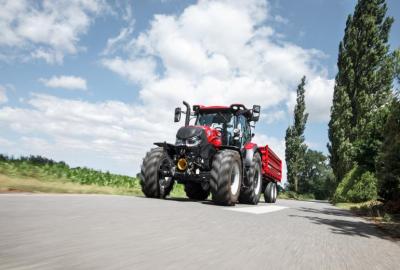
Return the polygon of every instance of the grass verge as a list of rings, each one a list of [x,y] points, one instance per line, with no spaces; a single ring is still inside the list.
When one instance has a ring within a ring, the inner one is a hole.
[[[340,208],[349,210],[358,216],[362,217],[376,224],[380,228],[391,235],[393,237],[400,240],[400,214],[394,214],[392,206],[387,204],[386,205],[381,202],[374,200],[365,202],[359,203],[337,203],[334,205]]]
[[[65,193],[88,194],[98,194],[133,195],[141,195],[141,189],[133,188],[114,187],[106,186],[100,186],[92,184],[90,185],[85,185],[77,183],[65,181],[60,179],[54,180],[46,180],[27,177],[14,177],[0,174],[0,192],[21,192],[44,193]]]
[[[3,155],[0,154],[0,192],[14,192],[71,193],[102,194],[137,195],[143,195],[138,178],[127,176],[114,174],[81,167],[72,168],[64,162],[58,162],[39,156],[33,156],[16,158]],[[176,184],[171,194],[171,197],[183,197],[185,193],[182,185]]]
[[[304,201],[311,200],[315,200],[315,198],[313,194],[300,194],[290,191],[286,191],[284,192],[279,192],[278,194],[278,198],[280,199],[299,200]]]

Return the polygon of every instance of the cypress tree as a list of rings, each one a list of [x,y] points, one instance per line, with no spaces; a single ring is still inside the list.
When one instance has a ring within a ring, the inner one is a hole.
[[[393,99],[390,108],[390,112],[383,133],[385,137],[378,157],[377,166],[378,185],[379,195],[386,200],[400,200],[400,89],[398,89],[397,97]],[[395,66],[395,76],[396,76],[398,85],[400,85],[400,48],[393,53],[393,57]]]
[[[395,76],[397,80],[398,85],[400,88],[400,48],[398,48],[398,49],[394,51],[393,56],[394,62],[394,66]],[[397,90],[400,92],[400,89]]]
[[[395,98],[392,102],[389,116],[385,126],[385,139],[382,145],[380,153],[378,158],[377,165],[378,185],[379,195],[386,200],[400,200],[400,102],[399,98]]]
[[[332,169],[337,180],[342,179],[346,173],[353,167],[353,149],[351,141],[351,134],[352,130],[351,121],[353,114],[351,108],[351,101],[347,89],[352,87],[353,75],[352,65],[344,47],[343,42],[340,42],[339,48],[338,65],[339,69],[335,79],[335,83],[333,100],[333,104],[331,108],[331,118],[329,124],[328,134],[330,142],[328,146],[330,162]],[[347,33],[352,21],[351,15],[349,16],[346,25],[346,31]]]
[[[387,105],[391,98],[391,87],[393,79],[393,59],[389,53],[388,39],[391,26],[394,18],[386,17],[387,7],[384,0],[359,0],[355,8],[354,14],[348,17],[343,40],[339,46],[338,69],[335,84],[333,104],[331,110],[331,119],[329,125],[329,135],[330,143],[328,147],[330,154],[330,161],[336,177],[340,181],[356,162],[367,170],[374,171],[375,160],[381,143],[383,139],[381,132],[387,112]]]
[[[293,125],[288,127],[286,131],[285,142],[286,147],[285,152],[285,156],[287,168],[287,179],[289,183],[289,188],[294,191],[298,192],[299,181],[300,175],[303,170],[305,165],[304,160],[305,153],[307,148],[304,142],[304,134],[306,122],[308,117],[308,113],[305,113],[305,90],[306,78],[304,75],[300,83],[297,88],[297,95],[296,104],[294,110],[294,121]]]

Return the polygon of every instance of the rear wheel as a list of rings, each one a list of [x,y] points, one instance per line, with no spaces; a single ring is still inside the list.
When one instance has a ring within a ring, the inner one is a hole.
[[[187,182],[185,185],[185,192],[188,198],[195,200],[205,200],[209,196],[210,192],[209,190],[204,190],[201,185],[202,184],[191,182]]]
[[[222,150],[215,155],[213,160],[211,174],[210,185],[212,196],[213,201],[217,204],[222,205],[228,205],[230,206],[235,205],[239,197],[241,184],[242,180],[242,169],[240,156],[238,152],[230,150]]]
[[[164,198],[169,195],[173,187],[174,183],[170,174],[170,169],[172,165],[172,161],[163,148],[155,148],[148,152],[143,160],[143,163],[141,167],[141,172],[139,176],[142,190],[146,197],[155,198]]]
[[[277,198],[277,188],[276,183],[272,182],[269,182],[266,187],[265,190],[264,194],[264,198],[266,203],[275,203]]]
[[[240,195],[239,200],[241,203],[254,204],[254,205],[258,204],[261,194],[262,182],[261,159],[260,155],[259,153],[255,153],[252,160],[251,164],[249,168],[247,176],[249,180],[248,182],[249,186],[242,189]]]

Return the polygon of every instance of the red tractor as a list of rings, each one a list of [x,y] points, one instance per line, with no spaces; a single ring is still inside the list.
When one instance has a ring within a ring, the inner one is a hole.
[[[251,129],[252,125],[259,120],[260,112],[260,105],[254,105],[252,109],[247,109],[243,104],[233,104],[229,106],[208,106],[194,105],[192,113],[188,102],[182,102],[186,107],[186,111],[182,111],[180,107],[175,109],[175,122],[179,122],[183,112],[185,116],[185,126],[178,130],[175,144],[165,143],[155,143],[156,147],[146,154],[141,167],[140,181],[145,197],[164,198],[169,195],[176,181],[184,185],[186,194],[190,199],[199,200],[205,200],[211,193],[213,202],[220,205],[233,205],[237,202],[256,205],[259,201],[262,191],[266,202],[275,203],[277,196],[277,182],[281,181],[282,164],[280,158],[267,146],[258,146],[250,140],[255,136]],[[194,121],[193,125],[189,124]]]

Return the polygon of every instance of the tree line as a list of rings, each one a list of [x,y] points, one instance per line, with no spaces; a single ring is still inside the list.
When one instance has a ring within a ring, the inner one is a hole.
[[[297,193],[311,193],[321,198],[331,198],[335,201],[359,202],[374,199],[393,201],[400,200],[400,102],[398,85],[400,85],[400,49],[391,51],[388,43],[390,31],[394,18],[386,16],[387,6],[384,0],[358,0],[353,14],[348,16],[343,39],[340,43],[337,63],[338,71],[336,76],[328,132],[329,139],[328,148],[329,156],[325,157],[322,153],[308,149],[305,143],[304,132],[308,116],[304,99],[305,93],[306,77],[302,78],[297,90],[297,102],[295,107],[293,124],[287,128],[285,137],[286,147],[285,157],[287,165],[287,178],[290,190]]]

